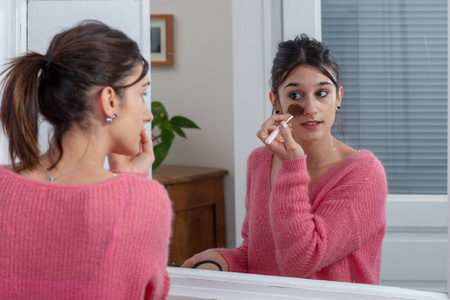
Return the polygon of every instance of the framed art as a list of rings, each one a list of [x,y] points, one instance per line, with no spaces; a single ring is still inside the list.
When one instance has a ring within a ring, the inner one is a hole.
[[[173,44],[173,15],[151,15],[151,65],[173,65],[174,61]]]

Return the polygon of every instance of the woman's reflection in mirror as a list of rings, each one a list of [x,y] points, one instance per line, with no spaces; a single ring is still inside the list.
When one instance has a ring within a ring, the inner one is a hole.
[[[292,40],[281,42],[273,62],[269,98],[274,110],[278,112],[267,119],[256,135],[263,143],[268,137],[277,127],[280,132],[273,142],[256,149],[249,156],[247,166],[246,214],[242,230],[243,244],[236,249],[209,249],[187,260],[181,267],[191,267],[204,260],[213,260],[220,264],[225,271],[241,272],[324,280],[375,284],[379,283],[382,242],[386,229],[385,206],[387,194],[387,183],[384,169],[379,160],[368,150],[356,150],[336,139],[331,132],[331,128],[342,105],[343,88],[340,84],[340,69],[334,55],[327,45],[303,34]],[[301,106],[301,112],[286,124],[285,120],[288,108],[293,105]]]

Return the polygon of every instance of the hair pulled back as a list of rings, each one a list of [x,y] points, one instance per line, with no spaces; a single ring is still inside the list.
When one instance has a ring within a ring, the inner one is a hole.
[[[75,126],[87,131],[89,111],[95,88],[110,86],[121,96],[124,89],[134,84],[147,75],[149,68],[148,62],[141,55],[138,45],[121,31],[112,28],[98,21],[84,21],[78,25],[56,35],[52,40],[46,55],[42,55],[33,52],[17,58],[12,61],[4,72],[5,76],[2,82],[4,88],[0,110],[0,121],[9,140],[9,154],[14,170],[19,171],[30,169],[38,163],[40,153],[38,141],[39,113],[53,126],[52,144],[57,146],[58,156],[53,166],[59,161],[63,153],[61,143],[63,135],[71,128]],[[133,84],[124,85],[128,77],[134,73],[139,65],[144,66],[141,75]]]
[[[340,86],[340,68],[332,52],[325,43],[320,42],[313,38],[308,37],[306,34],[302,34],[293,40],[284,41],[278,44],[278,51],[273,61],[273,65],[271,71],[271,90],[279,100],[278,89],[282,82],[294,71],[299,67],[303,65],[309,65],[317,68],[335,84],[337,90]],[[325,68],[330,66],[334,73],[333,75]]]

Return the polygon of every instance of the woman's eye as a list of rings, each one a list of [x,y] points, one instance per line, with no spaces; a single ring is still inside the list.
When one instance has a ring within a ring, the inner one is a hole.
[[[301,97],[302,96],[298,93],[293,93],[288,96],[293,100],[299,100]]]
[[[144,101],[145,99],[145,97],[149,94],[146,92],[144,94],[143,93],[141,97]]]
[[[326,91],[320,91],[316,94],[320,97],[326,97],[328,94],[328,92]]]

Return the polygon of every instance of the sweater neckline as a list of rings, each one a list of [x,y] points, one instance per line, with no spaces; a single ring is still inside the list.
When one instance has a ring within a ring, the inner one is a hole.
[[[6,168],[6,165],[0,165],[0,176],[2,172],[6,176],[13,179],[25,184],[31,184],[36,186],[40,186],[51,187],[57,189],[80,189],[80,187],[85,188],[93,188],[113,184],[125,177],[121,175],[117,176],[115,175],[114,177],[104,181],[88,184],[76,184],[78,185],[61,184],[46,182],[33,179],[20,175],[11,171]]]
[[[340,169],[344,167],[345,166],[350,164],[361,155],[365,155],[370,152],[366,150],[359,150],[359,151],[348,156],[344,159],[335,165],[330,168],[319,177],[314,184],[309,192],[310,195],[314,195],[317,186],[323,186],[322,181],[326,181],[327,182],[329,181],[329,177],[336,173],[336,169]]]
[[[370,152],[364,149],[363,149],[348,156],[344,159],[335,165],[330,168],[319,177],[314,184],[308,193],[310,196],[314,190],[316,186],[320,186],[318,184],[326,178],[331,174],[335,172],[334,169],[341,168],[342,166],[343,165],[348,163],[348,161],[352,160],[360,155],[362,155]],[[269,187],[271,191],[270,179],[271,180],[270,174],[271,172],[271,164],[274,154],[269,150],[265,147],[264,147],[266,150],[269,156],[268,165],[269,172],[268,173]],[[298,159],[301,160],[305,159],[306,161],[306,155]]]

